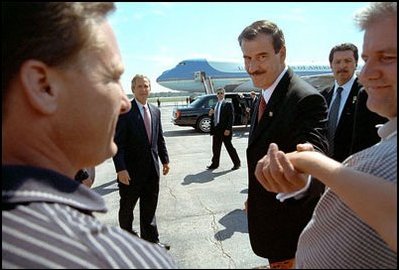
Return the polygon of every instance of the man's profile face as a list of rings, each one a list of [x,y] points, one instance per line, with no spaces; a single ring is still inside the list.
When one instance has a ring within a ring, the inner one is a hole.
[[[70,159],[80,163],[93,166],[116,154],[117,147],[113,140],[118,117],[122,110],[130,110],[130,103],[123,91],[120,81],[120,77],[123,72],[123,65],[114,33],[110,26],[106,21],[94,27],[95,35],[101,45],[96,49],[87,51],[77,65],[66,70],[62,69],[58,71],[63,94],[59,111],[57,115],[61,128],[57,139],[64,144],[63,149]]]

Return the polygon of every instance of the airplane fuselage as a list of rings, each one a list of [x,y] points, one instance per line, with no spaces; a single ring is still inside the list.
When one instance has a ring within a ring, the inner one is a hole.
[[[204,78],[208,78],[214,89],[220,87],[233,86],[233,88],[245,84],[245,87],[239,90],[250,90],[254,88],[252,84],[251,79],[241,63],[208,61],[205,59],[191,59],[182,61],[174,68],[163,72],[156,80],[159,84],[172,90],[185,91],[202,91],[204,88]],[[331,74],[332,72],[329,66],[321,65],[300,65],[298,66],[289,66],[300,76],[309,76],[325,74]]]

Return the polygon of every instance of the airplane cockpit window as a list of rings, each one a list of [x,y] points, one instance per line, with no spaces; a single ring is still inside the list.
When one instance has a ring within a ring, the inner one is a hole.
[[[186,63],[187,62],[183,61],[179,63],[178,66],[186,65]]]

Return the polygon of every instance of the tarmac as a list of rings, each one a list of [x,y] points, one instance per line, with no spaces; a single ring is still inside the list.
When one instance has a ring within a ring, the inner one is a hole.
[[[161,176],[158,206],[156,215],[160,241],[171,246],[169,252],[174,259],[178,267],[183,269],[240,269],[263,268],[268,264],[267,260],[254,254],[250,246],[246,214],[243,210],[245,201],[247,197],[247,168],[245,151],[247,146],[249,127],[241,126],[233,127],[233,144],[236,149],[241,160],[241,168],[232,172],[233,164],[224,146],[222,147],[220,167],[215,170],[210,171],[205,168],[210,164],[212,154],[211,145],[212,139],[209,134],[198,133],[194,128],[174,126],[171,120],[174,103],[161,103],[161,112],[164,135],[170,158],[170,171],[168,175]],[[95,214],[98,218],[106,224],[118,226],[119,197],[114,166],[111,158],[96,167],[96,175],[94,184],[92,188],[104,198],[108,209],[107,214]],[[139,232],[139,208],[137,203],[134,213],[134,229]]]

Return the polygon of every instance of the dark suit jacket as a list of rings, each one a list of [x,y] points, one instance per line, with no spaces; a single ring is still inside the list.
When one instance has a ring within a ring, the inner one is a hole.
[[[298,239],[301,232],[310,219],[315,206],[325,188],[317,181],[313,181],[307,196],[298,200],[292,198],[282,202],[276,199],[276,193],[266,191],[256,179],[254,173],[257,163],[267,152],[270,143],[277,143],[279,149],[285,152],[295,151],[298,143],[308,142],[314,145],[316,150],[326,153],[328,145],[326,137],[327,109],[325,99],[316,89],[301,79],[289,68],[276,87],[267,105],[261,121],[257,124],[257,117],[259,105],[259,100],[252,118],[247,151],[248,173],[249,184],[248,189],[248,224],[250,240],[253,251],[259,256],[275,260],[282,260],[294,258]]]
[[[256,95],[254,99],[251,98],[249,101],[249,109],[250,107],[249,120],[247,121],[251,121],[252,117],[253,117],[257,102],[258,102],[259,97],[257,96]]]
[[[225,130],[230,130],[230,135],[228,136],[232,136],[232,128],[234,121],[234,111],[233,107],[231,103],[224,100],[221,105],[220,110],[219,122],[217,126],[215,126],[214,119],[215,115],[214,114],[211,118],[211,125],[210,134],[213,135],[221,135],[223,134]]]
[[[344,106],[341,116],[337,125],[334,140],[334,152],[332,158],[341,162],[352,154],[369,147],[380,141],[380,137],[378,135],[376,125],[385,123],[388,120],[369,110],[366,105],[367,98],[367,94],[356,77]],[[334,86],[333,86],[321,91],[321,93],[326,99],[328,106],[331,102]]]
[[[115,141],[118,147],[117,153],[113,158],[115,168],[117,172],[127,169],[131,178],[138,182],[145,181],[149,175],[150,172],[155,172],[159,179],[160,174],[158,156],[163,164],[169,163],[169,158],[163,134],[159,108],[151,104],[148,104],[151,115],[152,131],[152,144],[149,143],[146,132],[142,116],[136,102],[132,99],[131,104],[132,104],[131,109],[128,113],[120,115],[117,125],[115,137]]]
[[[249,102],[249,106],[251,111],[251,116],[252,114],[255,109],[258,99],[259,99],[258,96],[254,96],[256,97],[252,99],[252,97]]]

